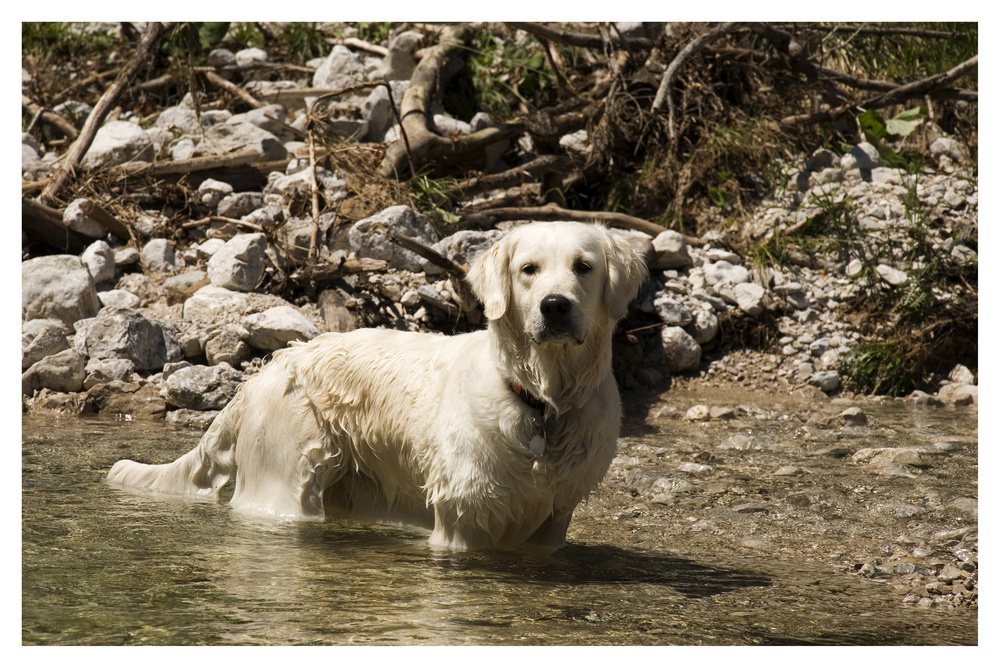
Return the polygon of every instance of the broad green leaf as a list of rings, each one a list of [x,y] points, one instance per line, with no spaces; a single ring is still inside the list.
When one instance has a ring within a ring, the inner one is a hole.
[[[905,137],[915,130],[924,120],[927,113],[925,108],[922,105],[902,112],[893,118],[886,121],[885,128],[887,133],[901,138]]]

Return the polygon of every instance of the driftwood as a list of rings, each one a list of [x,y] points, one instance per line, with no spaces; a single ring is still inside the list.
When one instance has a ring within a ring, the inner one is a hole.
[[[202,73],[208,81],[214,85],[228,92],[254,108],[261,108],[267,105],[254,97],[242,87],[235,84],[225,79],[213,70],[207,70]]]
[[[89,199],[81,202],[81,209],[86,215],[100,224],[111,233],[123,241],[127,241],[131,239],[132,235],[128,226],[96,203]]]
[[[487,147],[515,136],[524,130],[520,125],[503,124],[481,130],[454,140],[437,135],[431,128],[431,103],[445,82],[441,80],[441,73],[449,61],[458,55],[473,33],[471,25],[449,26],[442,34],[439,44],[429,49],[415,69],[401,104],[401,138],[388,146],[380,168],[383,177],[399,179],[416,172],[429,163],[452,164],[466,157],[476,155]]]
[[[539,38],[573,46],[596,49],[604,49],[605,41],[601,35],[590,35],[562,30],[540,23],[518,22],[507,22],[508,25],[514,28],[521,29]],[[612,47],[628,50],[635,50],[652,49],[653,41],[647,38],[626,38],[619,35],[610,35],[610,42]]]
[[[75,140],[79,133],[69,120],[58,114],[44,109],[22,94],[22,107],[32,114],[33,118],[31,125],[34,126],[39,122],[43,122],[54,127],[71,140]]]
[[[496,174],[490,174],[466,179],[457,183],[446,191],[447,196],[452,200],[468,197],[491,190],[508,188],[518,186],[531,179],[536,179],[545,174],[558,173],[569,171],[571,163],[568,157],[557,155],[543,155],[520,166],[512,168]]]
[[[79,254],[88,246],[91,240],[70,229],[63,221],[63,217],[60,211],[28,198],[22,197],[22,229],[30,236],[39,240],[54,249],[73,254]]]
[[[788,127],[826,122],[830,121],[845,113],[857,109],[880,109],[912,99],[923,97],[948,88],[951,83],[979,65],[977,55],[945,72],[907,84],[897,86],[875,97],[856,103],[850,103],[831,110],[810,114],[785,117],[781,120],[781,124]]]
[[[674,79],[679,68],[691,55],[711,40],[731,30],[735,23],[725,22],[709,30],[688,43],[675,57],[669,65],[664,73],[652,105],[652,109],[655,113],[660,110],[665,100],[668,107],[668,128],[671,141],[676,141],[675,121],[675,107],[672,98],[669,93]]]
[[[79,135],[73,143],[47,186],[39,198],[43,204],[52,204],[58,199],[58,195],[73,176],[79,163],[91,145],[98,129],[128,85],[153,56],[162,36],[172,29],[173,24],[166,25],[153,21],[148,23],[144,34],[131,61],[118,75],[110,87],[101,97],[88,117]]]

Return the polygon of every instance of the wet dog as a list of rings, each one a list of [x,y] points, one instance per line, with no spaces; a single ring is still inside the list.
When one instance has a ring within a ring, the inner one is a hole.
[[[430,543],[457,549],[511,547],[526,543],[563,545],[573,511],[603,477],[613,457],[620,424],[620,399],[611,370],[611,334],[647,275],[644,263],[625,238],[599,225],[552,221],[515,228],[474,262],[467,277],[490,323],[485,331],[453,336],[372,329],[326,334],[277,352],[261,373],[245,383],[192,451],[169,464],[151,465],[124,460],[113,465],[107,481],[118,486],[216,497],[234,472],[236,477],[231,506],[242,512],[301,519],[344,515],[403,522],[431,529]]]

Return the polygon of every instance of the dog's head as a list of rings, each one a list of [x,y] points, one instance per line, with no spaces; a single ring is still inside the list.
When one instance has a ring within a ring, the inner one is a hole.
[[[635,295],[648,274],[643,260],[624,237],[602,226],[570,222],[546,222],[516,228],[476,260],[469,272],[469,280],[473,289],[485,306],[485,316],[491,320],[514,319],[535,344],[583,342],[595,327],[603,328],[626,315],[628,304]]]

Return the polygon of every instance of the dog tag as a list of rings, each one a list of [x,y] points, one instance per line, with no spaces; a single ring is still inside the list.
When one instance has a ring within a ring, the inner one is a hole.
[[[543,436],[537,433],[531,440],[529,444],[529,449],[533,456],[539,457],[543,454],[545,446],[545,440]]]

